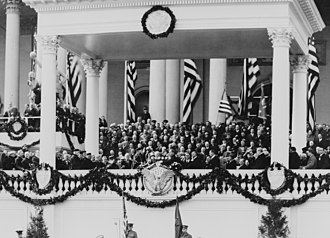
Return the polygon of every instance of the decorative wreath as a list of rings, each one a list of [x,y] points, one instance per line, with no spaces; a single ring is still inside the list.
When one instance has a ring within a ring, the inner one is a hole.
[[[171,10],[167,7],[159,6],[161,5],[158,5],[154,6],[146,12],[144,14],[141,20],[142,25],[143,29],[143,32],[151,38],[154,39],[167,37],[170,33],[173,33],[175,26],[176,20],[175,16]]]
[[[42,163],[44,164],[41,164],[31,172],[33,173],[28,175],[28,180],[30,185],[33,192],[39,195],[43,195],[48,194],[52,191],[55,185],[58,176],[57,175],[54,171],[53,167],[48,164]],[[45,188],[39,188],[38,180],[37,179],[37,171],[42,169],[49,170],[50,170],[50,174],[51,174],[49,182],[46,186]]]
[[[22,118],[18,117],[6,123],[5,128],[11,140],[19,141],[20,140],[24,139],[27,134],[28,126],[26,122]]]

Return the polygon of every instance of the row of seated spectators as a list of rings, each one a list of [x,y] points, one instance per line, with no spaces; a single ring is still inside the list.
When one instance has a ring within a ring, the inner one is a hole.
[[[227,126],[222,124],[218,126],[213,125],[209,122],[190,125],[182,123],[170,124],[165,120],[161,123],[148,119],[146,123],[139,117],[136,123],[118,124],[112,124],[108,127],[104,117],[100,118],[100,151],[98,155],[92,155],[83,151],[76,150],[72,152],[61,151],[56,154],[56,168],[60,170],[67,169],[90,169],[100,165],[110,169],[136,169],[143,168],[155,162],[159,162],[166,166],[176,169],[212,169],[216,167],[228,169],[263,169],[270,165],[270,128],[261,124],[257,125],[240,123],[233,123]],[[329,156],[330,148],[321,137],[328,138],[326,132],[330,131],[323,126],[317,126],[313,140],[308,140],[311,136],[309,131],[307,137],[307,145],[302,154],[298,154],[294,148],[290,148],[289,169],[330,169],[330,161]],[[7,169],[31,169],[35,166],[38,156],[30,152],[22,150],[16,153],[4,151],[1,156],[0,168]]]
[[[5,150],[0,152],[0,169],[7,170],[30,170],[34,169],[38,165],[40,161],[39,156],[39,151],[32,152],[27,150],[28,149],[23,147],[23,148],[17,151],[9,151]]]

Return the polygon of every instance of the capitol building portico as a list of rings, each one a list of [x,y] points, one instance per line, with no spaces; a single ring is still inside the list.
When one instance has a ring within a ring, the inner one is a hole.
[[[108,101],[122,102],[114,95],[108,95],[108,88],[118,91],[124,79],[120,77],[113,77],[112,70],[117,72],[113,62],[129,60],[149,61],[149,108],[152,118],[160,122],[167,118],[171,123],[182,121],[183,108],[182,79],[183,59],[198,59],[208,89],[203,102],[195,109],[193,122],[200,118],[216,123],[220,95],[230,81],[227,75],[228,59],[243,58],[271,58],[272,101],[271,110],[271,162],[278,162],[289,168],[290,98],[290,86],[293,92],[292,107],[292,144],[299,148],[306,147],[306,121],[298,118],[306,118],[307,71],[310,60],[308,56],[308,40],[313,34],[323,30],[325,26],[314,0],[166,0],[161,1],[125,0],[76,1],[70,0],[23,0],[24,4],[36,10],[37,14],[36,47],[36,80],[41,83],[40,162],[55,167],[55,157],[57,145],[56,128],[56,96],[58,74],[65,66],[66,50],[81,57],[81,65],[85,72],[85,99],[86,131],[84,149],[94,155],[99,153],[99,116],[119,113],[118,118],[124,118],[125,112],[109,113]],[[194,238],[220,237],[258,237],[258,224],[267,207],[249,201],[243,191],[268,199],[272,198],[256,175],[262,176],[258,170],[232,171],[206,181],[189,179],[183,175],[204,175],[212,172],[205,170],[187,170],[182,172],[181,177],[177,176],[167,194],[155,196],[148,191],[140,175],[135,177],[137,170],[122,170],[117,177],[112,177],[113,188],[105,178],[104,188],[97,188],[97,182],[88,185],[76,195],[63,202],[53,205],[50,201],[45,207],[45,217],[51,238],[62,238],[73,237],[88,238],[103,234],[105,238],[121,237],[122,201],[118,190],[132,195],[131,201],[126,203],[129,219],[133,221],[140,237],[150,238],[155,236],[165,238],[173,236],[174,206],[152,208],[141,205],[136,197],[155,202],[175,199],[178,195],[187,198],[180,206],[184,222],[189,224]],[[289,221],[292,238],[327,237],[328,233],[325,222],[329,220],[330,202],[324,188],[321,195],[303,204],[285,208]],[[4,109],[10,105],[19,106],[19,43],[19,1],[7,0],[5,76]],[[4,227],[5,238],[14,238],[12,231],[19,228],[24,229],[33,207],[0,190],[0,219]],[[63,176],[59,177],[52,193],[44,195],[37,194],[30,188],[20,189],[28,185],[10,180],[12,186],[26,196],[47,199],[78,189],[82,182],[74,176],[87,175],[88,171],[63,171]],[[326,180],[323,176],[319,184],[313,180],[303,181],[294,176],[290,190],[280,195],[281,199],[298,199],[308,192],[318,191]],[[327,171],[297,171],[311,179]],[[235,188],[232,178],[243,178],[247,180]],[[8,171],[10,175],[22,175],[21,171]],[[196,189],[200,189],[198,193],[191,195]],[[309,227],[321,227],[315,231]]]

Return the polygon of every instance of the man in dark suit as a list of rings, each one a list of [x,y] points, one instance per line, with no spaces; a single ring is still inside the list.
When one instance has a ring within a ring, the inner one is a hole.
[[[210,169],[220,168],[220,161],[218,156],[216,156],[214,149],[210,149],[209,154],[209,159],[206,160],[206,166],[209,170]]]
[[[255,157],[256,158],[252,165],[251,166],[252,169],[265,169],[268,165],[269,167],[269,161],[270,160],[266,159],[265,153],[264,155],[263,150],[261,147],[258,147],[256,152]]]
[[[289,152],[289,169],[299,169],[300,163],[300,158],[297,152],[296,153],[296,148],[294,147],[290,147]]]
[[[326,154],[326,151],[321,147],[316,147],[317,155],[318,153],[319,157],[317,163],[317,169],[329,169],[330,167],[330,159],[328,154]]]
[[[196,151],[192,151],[191,156],[191,160],[189,164],[188,163],[188,168],[191,169],[205,169],[205,161],[204,161],[202,156],[199,155]]]

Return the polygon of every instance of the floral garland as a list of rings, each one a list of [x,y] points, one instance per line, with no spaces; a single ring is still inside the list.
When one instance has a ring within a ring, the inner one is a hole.
[[[139,172],[135,174],[123,175],[114,174],[102,168],[96,168],[89,171],[86,175],[78,177],[73,177],[65,175],[54,169],[47,164],[46,167],[51,170],[51,180],[47,186],[43,189],[39,189],[36,180],[35,171],[27,171],[23,177],[19,176],[10,176],[0,169],[0,192],[3,187],[13,196],[23,201],[31,204],[40,206],[54,204],[62,202],[82,191],[85,189],[87,191],[91,189],[98,192],[109,189],[115,192],[120,196],[124,196],[130,201],[140,206],[163,208],[175,205],[177,199],[165,200],[161,202],[157,202],[147,199],[135,196],[126,191],[134,190],[130,184],[129,188],[121,188],[118,184],[121,179],[125,184],[127,180],[136,181],[143,175]],[[293,178],[305,183],[309,182],[314,183],[318,182],[320,186],[311,192],[303,195],[300,198],[288,200],[288,199],[279,200],[280,207],[289,207],[302,204],[321,193],[328,190],[330,186],[330,174],[322,175],[317,178],[313,176],[310,178],[304,177],[289,170],[285,172],[290,178],[285,180],[285,185],[279,190],[271,190],[265,180],[264,171],[255,176],[250,179],[240,177],[232,174],[228,171],[223,169],[216,169],[204,175],[196,176],[183,175],[181,172],[175,172],[175,180],[185,181],[187,183],[194,183],[193,188],[184,195],[178,197],[178,201],[185,201],[190,199],[203,190],[209,190],[209,183],[214,187],[210,188],[220,194],[223,193],[223,183],[231,187],[231,189],[254,203],[269,206],[271,201],[241,187],[241,183],[252,183],[262,180],[261,187],[270,194],[279,194],[284,192],[290,188],[290,184],[292,184]],[[30,184],[30,189],[35,193],[39,195],[50,194],[54,189],[58,189],[58,184],[60,178],[63,184],[65,181],[74,182],[74,188],[69,187],[67,192],[62,195],[45,199],[34,199],[19,192],[19,189],[15,189],[13,185],[15,181],[19,184],[23,182]],[[181,185],[179,189],[184,190]],[[194,186],[198,183],[198,186]]]
[[[7,147],[11,150],[19,150],[23,148],[24,147],[26,147],[28,149],[31,147],[36,145],[40,143],[40,140],[36,140],[38,141],[35,141],[29,144],[25,144],[21,147],[17,146],[13,146],[0,142],[0,145],[3,146]]]
[[[173,13],[168,7],[164,7],[159,5],[155,5],[157,6],[154,6],[146,12],[145,13],[142,18],[141,21],[143,32],[147,35],[152,39],[162,38],[166,38],[170,33],[173,33],[175,27],[176,19],[175,15]],[[152,34],[148,28],[148,23],[147,25],[148,18],[153,12],[157,12],[155,11],[163,11],[167,13],[170,16],[171,20],[171,21],[167,30],[164,32],[157,34]]]
[[[12,120],[8,121],[10,122],[5,123],[4,127],[10,139],[13,140],[18,141],[24,139],[27,134],[28,126],[26,122],[22,119],[19,117]],[[15,123],[19,123],[20,125],[20,126],[19,130],[15,131],[14,126]]]

